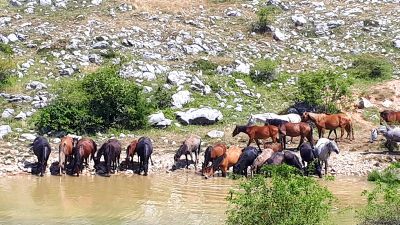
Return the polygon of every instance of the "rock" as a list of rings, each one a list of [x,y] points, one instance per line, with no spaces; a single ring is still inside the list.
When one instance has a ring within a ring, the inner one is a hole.
[[[240,12],[236,10],[229,10],[231,11],[227,11],[226,14],[227,16],[238,17],[242,15],[241,12]]]
[[[400,50],[400,39],[396,39],[398,40],[394,40],[393,43],[395,48],[399,48]]]
[[[362,97],[362,99],[361,97],[358,104],[358,108],[360,108],[360,109],[373,107],[373,104],[367,99]]]
[[[52,5],[52,0],[39,0],[39,5],[43,6],[47,6]]]
[[[187,78],[188,75],[183,71],[172,71],[168,73],[167,79],[168,83],[175,85],[181,85],[191,80]]]
[[[385,108],[390,108],[393,104],[393,102],[389,100],[386,99],[383,103],[382,101],[382,106],[387,107]]]
[[[15,115],[15,119],[20,120],[25,120],[26,118],[26,114],[24,112],[20,112],[16,117]]]
[[[33,134],[27,133],[22,133],[20,137],[27,140],[32,141],[37,137]]]
[[[332,21],[328,21],[327,25],[329,29],[333,29],[343,25],[346,23],[342,20],[330,20]]]
[[[213,138],[222,138],[224,136],[224,132],[223,131],[213,130],[207,133],[207,135],[208,137]]]
[[[160,128],[164,128],[171,125],[172,121],[168,119],[167,120],[162,112],[159,113],[153,114],[149,116],[149,118],[148,123],[153,126],[159,127]]]
[[[295,24],[295,26],[302,26],[307,23],[307,22],[306,18],[302,15],[293,15],[291,18],[292,20]]]
[[[60,75],[63,76],[70,76],[75,72],[73,68],[65,68],[60,70],[59,71]]]
[[[29,83],[28,83],[26,87],[26,90],[33,90],[31,89],[36,90],[47,89],[47,86],[45,84],[38,81],[33,81]]]
[[[62,141],[61,140],[60,138],[54,138],[53,141],[53,143],[58,144]]]
[[[3,139],[3,136],[7,135],[8,133],[12,132],[11,127],[8,125],[1,125],[0,128],[0,139]]]
[[[7,37],[8,41],[13,42],[15,42],[19,40],[16,34],[12,33],[13,34],[9,34]]]
[[[97,49],[105,49],[109,48],[110,45],[109,44],[107,41],[101,41],[94,43],[92,46],[92,48]]]
[[[235,60],[236,67],[235,67],[234,71],[237,72],[247,74],[251,73],[250,72],[250,66],[251,68],[250,64],[241,62],[240,60]]]
[[[275,29],[274,33],[273,34],[274,39],[278,41],[284,41],[288,38],[287,37],[284,33],[279,30],[281,29]]]
[[[191,101],[192,100],[190,96],[191,96],[191,93],[189,91],[185,90],[181,91],[180,91],[172,95],[172,105],[177,108],[182,108],[184,104],[185,104]]]
[[[328,23],[318,23],[320,24],[316,24],[315,29],[315,34],[319,36],[321,36],[329,34],[329,28],[327,24]]]
[[[219,121],[223,119],[223,117],[222,113],[218,110],[207,107],[203,107],[205,108],[192,108],[185,112],[176,112],[177,117],[178,121],[184,125],[207,125],[214,124]]]
[[[2,114],[2,118],[10,118],[15,112],[15,110],[13,109],[8,108],[4,110]]]
[[[10,3],[12,6],[17,7],[22,6],[22,3],[20,1],[16,0],[11,0]]]
[[[102,0],[91,0],[91,4],[96,5],[96,6],[101,4],[102,2]]]

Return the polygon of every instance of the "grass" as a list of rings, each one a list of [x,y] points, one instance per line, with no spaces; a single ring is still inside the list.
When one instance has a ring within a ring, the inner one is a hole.
[[[379,115],[380,110],[378,108],[374,107],[370,107],[363,110],[362,116],[366,121],[370,121],[371,122],[375,125],[379,125],[380,116]]]

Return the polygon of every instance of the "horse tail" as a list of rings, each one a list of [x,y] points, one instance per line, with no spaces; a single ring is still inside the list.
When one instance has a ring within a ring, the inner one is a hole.
[[[201,140],[200,140],[197,151],[197,152],[198,157],[201,151],[201,142],[202,144]]]
[[[214,160],[213,161],[212,166],[214,171],[216,171],[221,164],[223,160],[226,156],[226,153],[222,154],[221,156],[219,156]]]
[[[309,123],[310,129],[310,137],[309,135],[310,139],[310,141],[309,139],[312,149],[314,147],[313,134],[313,125],[312,127]]]
[[[45,171],[45,160],[47,152],[47,146],[44,146],[44,149],[42,153],[42,157],[41,168],[41,176],[43,176],[43,172]]]

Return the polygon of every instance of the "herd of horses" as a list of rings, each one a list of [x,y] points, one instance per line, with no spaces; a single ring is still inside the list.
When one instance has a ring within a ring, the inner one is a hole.
[[[310,171],[309,165],[313,165],[311,172],[321,177],[323,164],[325,168],[325,174],[327,174],[328,160],[332,152],[339,154],[339,149],[336,142],[338,137],[335,129],[340,128],[341,132],[340,139],[342,139],[346,130],[348,140],[354,140],[353,120],[345,113],[331,114],[305,112],[301,116],[296,114],[278,115],[273,113],[257,114],[250,117],[247,125],[243,126],[237,125],[232,133],[233,137],[241,133],[247,134],[249,139],[246,147],[230,146],[229,148],[223,143],[218,143],[212,146],[208,146],[205,152],[201,172],[206,178],[213,176],[217,170],[221,170],[222,176],[226,176],[229,168],[233,166],[233,173],[246,175],[249,167],[252,174],[259,172],[261,167],[266,164],[278,165],[284,163],[296,167],[307,176]],[[122,149],[121,143],[115,139],[107,140],[97,151],[97,144],[90,138],[77,139],[66,135],[61,140],[59,147],[59,172],[79,176],[85,166],[89,165],[90,160],[94,160],[94,168],[107,176],[120,167],[120,157]],[[127,167],[133,164],[133,157],[137,153],[139,166],[138,173],[144,172],[145,177],[148,173],[149,161],[153,165],[151,157],[153,146],[149,137],[142,137],[137,140],[133,140],[126,148],[126,159]],[[199,156],[201,149],[201,137],[192,134],[182,143],[174,156],[174,163],[172,170],[176,169],[182,155],[185,155],[187,169],[189,165],[188,155],[194,164],[196,171],[199,163]],[[46,138],[40,136],[35,139],[31,145],[38,160],[38,172],[42,177],[45,172],[51,148]],[[381,123],[393,123],[400,122],[400,112],[386,111],[381,112]],[[292,137],[301,137],[297,148],[300,152],[301,162],[295,153],[286,149],[286,136]],[[314,145],[313,126],[309,123],[312,122],[318,130],[318,141]],[[260,140],[266,140],[271,138],[272,142],[265,142],[262,150],[260,144]],[[325,130],[329,130],[328,138],[323,138]],[[328,139],[333,131],[335,135],[335,140]],[[260,121],[264,123],[262,127],[253,124]],[[254,141],[258,148],[249,145]],[[99,162],[103,156],[104,162]],[[193,152],[195,157],[193,161]]]

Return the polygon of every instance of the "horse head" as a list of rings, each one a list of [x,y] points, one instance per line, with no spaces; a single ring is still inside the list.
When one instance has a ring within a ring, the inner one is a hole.
[[[306,121],[310,120],[310,117],[308,112],[304,112],[301,117],[301,121],[304,122],[308,122]]]
[[[334,151],[335,153],[339,154],[340,151],[336,143],[337,142],[331,141],[329,141],[327,145],[327,148],[328,146],[330,151]]]
[[[188,147],[185,143],[184,141],[183,143],[179,148],[175,154],[174,156],[174,160],[175,164],[176,164],[178,160],[179,160],[182,155],[183,154],[188,151]]]
[[[236,125],[234,130],[232,134],[232,137],[234,137],[240,133],[239,127],[240,126]]]
[[[252,116],[254,115],[251,115],[248,120],[248,124],[246,125],[250,126],[255,124],[256,122],[254,117]]]

